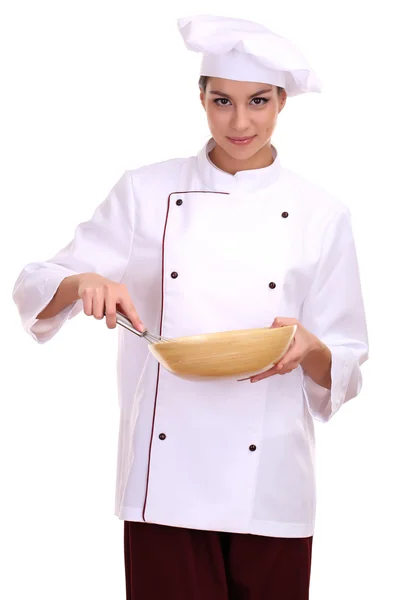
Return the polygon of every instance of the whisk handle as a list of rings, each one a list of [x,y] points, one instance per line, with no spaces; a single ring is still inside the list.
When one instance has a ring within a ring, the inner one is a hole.
[[[145,332],[141,332],[134,328],[130,320],[124,315],[118,311],[116,311],[116,320],[117,324],[118,324],[132,332],[140,337],[143,337]]]

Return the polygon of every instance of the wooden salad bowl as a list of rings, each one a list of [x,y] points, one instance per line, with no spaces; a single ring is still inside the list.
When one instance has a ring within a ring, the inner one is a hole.
[[[187,379],[194,379],[236,377],[249,377],[265,371],[273,367],[286,353],[290,346],[296,332],[297,325],[275,328],[256,328],[195,335],[177,338],[164,342],[150,344],[149,349],[162,366],[175,375]]]

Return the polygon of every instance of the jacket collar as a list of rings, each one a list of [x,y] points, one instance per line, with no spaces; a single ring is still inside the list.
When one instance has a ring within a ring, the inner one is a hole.
[[[201,180],[208,190],[218,192],[238,193],[245,192],[257,192],[268,187],[278,179],[282,169],[276,148],[272,145],[272,150],[274,161],[270,166],[257,169],[239,171],[234,175],[228,173],[220,169],[213,163],[209,157],[209,153],[215,146],[215,140],[211,137],[197,155],[197,164],[200,177]]]

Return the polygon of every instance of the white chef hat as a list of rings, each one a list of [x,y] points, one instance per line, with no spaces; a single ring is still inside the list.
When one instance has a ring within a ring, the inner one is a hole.
[[[307,92],[321,92],[321,84],[316,74],[309,66],[305,58],[290,41],[274,33],[260,24],[241,19],[209,15],[197,16],[178,19],[178,27],[187,49],[203,53],[200,75],[236,80],[266,83],[284,88],[290,97]]]

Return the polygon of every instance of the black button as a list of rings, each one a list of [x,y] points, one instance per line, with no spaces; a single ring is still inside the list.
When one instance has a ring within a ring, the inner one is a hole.
[[[160,440],[164,440],[166,439],[166,435],[164,433],[160,433],[162,434],[159,434],[159,438]]]
[[[271,289],[275,289],[276,288],[276,284],[273,282],[271,282],[270,281],[269,286]]]
[[[253,444],[254,445],[250,445],[249,450],[253,452],[256,450],[256,446]]]
[[[289,215],[289,213],[285,211],[286,212],[284,212],[280,215],[284,218],[287,218]]]
[[[183,204],[183,200],[182,199],[178,199],[176,202],[177,205],[180,206]]]
[[[172,272],[171,275],[172,278],[175,279],[178,277],[178,273],[176,272]]]

